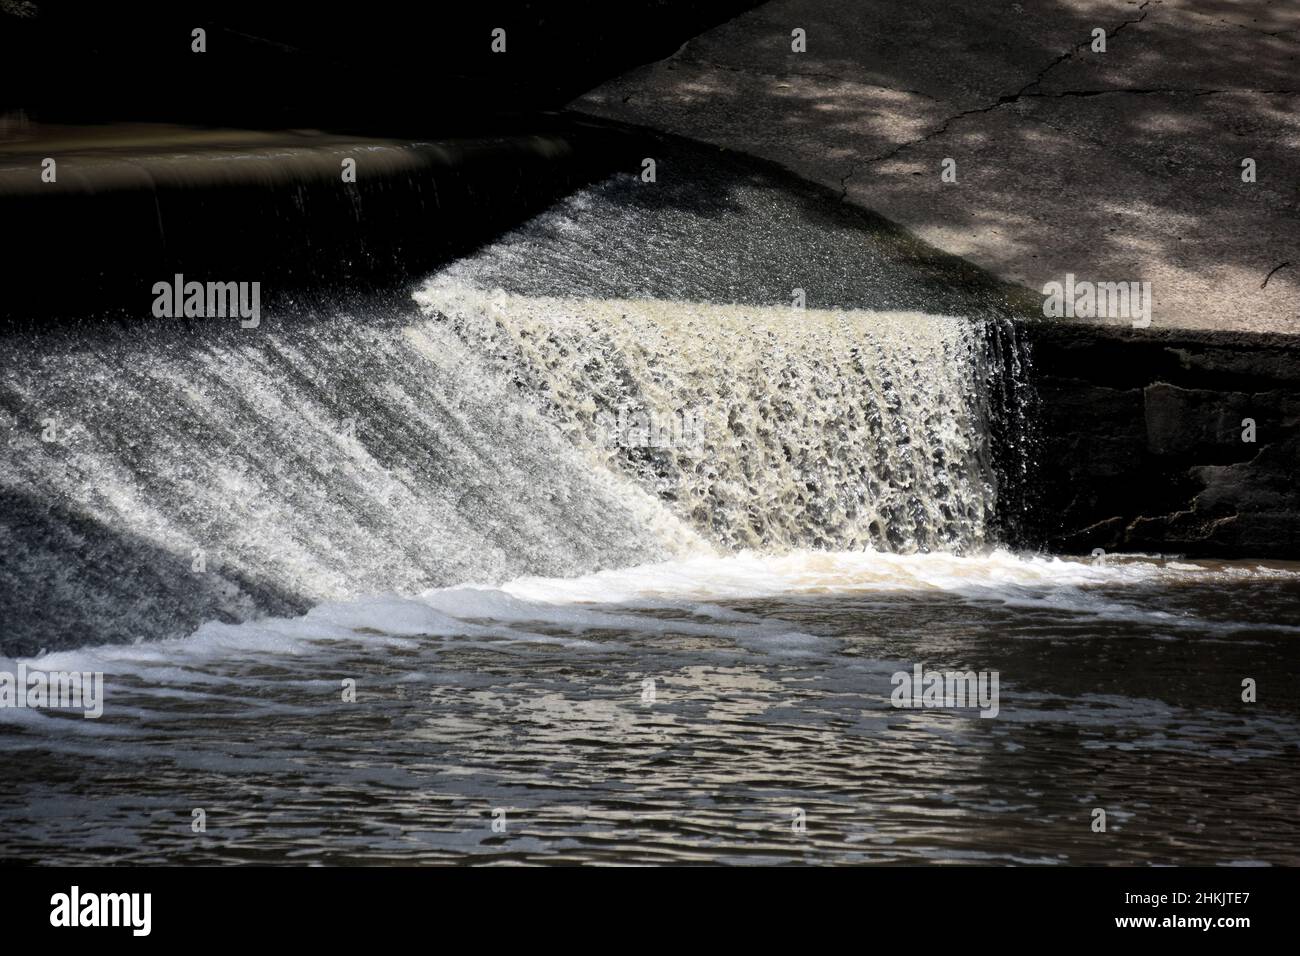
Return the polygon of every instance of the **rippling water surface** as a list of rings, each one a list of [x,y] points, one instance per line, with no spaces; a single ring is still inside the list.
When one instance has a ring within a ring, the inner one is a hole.
[[[36,710],[0,710],[0,859],[53,862],[316,863],[555,862],[1300,863],[1300,566],[1111,559],[1107,566],[996,553],[976,556],[803,553],[780,557],[702,557],[573,579],[521,579],[497,589],[464,587],[320,606],[303,618],[205,626],[188,639],[62,652],[26,661],[32,667],[105,671],[106,703],[102,720]],[[969,710],[893,708],[891,674],[914,666],[999,672],[1000,713],[988,720]],[[1242,702],[1242,679],[1257,681],[1258,702]],[[1108,832],[1092,832],[1093,809],[1107,810]],[[206,811],[206,833],[191,832],[193,809]],[[356,703],[343,701],[343,680],[356,681]]]

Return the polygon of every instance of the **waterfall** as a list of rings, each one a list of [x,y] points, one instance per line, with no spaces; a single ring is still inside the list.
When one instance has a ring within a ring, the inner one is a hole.
[[[682,302],[529,298],[441,279],[416,294],[423,308],[493,362],[594,466],[630,477],[718,548],[785,551],[797,548],[966,551],[992,544],[998,488],[988,416],[997,324],[947,316],[853,310],[835,311]]]
[[[684,145],[663,166],[691,171],[650,185],[622,173],[578,191],[467,257],[446,265],[399,298],[272,287],[255,329],[234,320],[152,318],[153,282],[141,282],[138,307],[41,328],[0,324],[0,655],[186,635],[205,622],[301,614],[323,601],[543,575],[562,578],[682,557],[803,550],[971,553],[1010,539],[1026,493],[1032,408],[1024,348],[1006,291],[961,262],[937,257],[891,227],[799,184]],[[795,286],[807,288],[806,309],[791,306]]]
[[[7,344],[0,409],[6,444],[0,465],[4,654],[185,634],[205,620],[300,613],[319,601],[380,592],[407,593],[469,581],[496,583],[524,574],[562,576],[699,553],[797,548],[966,551],[992,543],[998,490],[987,404],[993,322],[905,313],[828,312],[676,302],[535,298],[474,289],[445,273],[416,293],[420,310],[342,312],[306,321],[265,321],[257,331],[227,325],[100,326],[53,336],[11,336]],[[677,428],[610,428],[620,420]]]

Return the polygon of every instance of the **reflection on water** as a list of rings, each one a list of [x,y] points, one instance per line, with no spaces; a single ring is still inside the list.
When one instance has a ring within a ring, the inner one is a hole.
[[[51,862],[707,862],[1300,863],[1300,617],[1300,568],[1136,562],[1106,567],[997,554],[983,557],[847,555],[699,559],[566,581],[524,580],[497,590],[463,588],[320,607],[303,619],[206,626],[188,640],[51,654],[31,666],[105,670],[108,702],[101,721],[25,710],[0,711],[0,859]],[[1000,715],[985,721],[966,711],[892,709],[890,676],[919,662],[933,668],[1000,672]],[[1242,678],[1258,681],[1258,703],[1241,702]],[[1108,832],[1092,833],[1092,810],[1107,809]],[[206,811],[207,833],[191,832],[193,809]],[[357,702],[343,702],[342,680],[356,680]],[[505,833],[492,830],[493,810],[504,809]]]

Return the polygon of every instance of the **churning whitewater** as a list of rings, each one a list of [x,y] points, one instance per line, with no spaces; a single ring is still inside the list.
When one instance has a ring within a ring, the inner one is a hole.
[[[798,548],[967,551],[991,545],[998,490],[988,424],[996,324],[917,314],[809,311],[684,303],[529,299],[437,280],[418,292],[422,312],[393,317],[338,315],[304,326],[266,327],[250,338],[237,330],[196,340],[113,330],[78,348],[48,349],[37,341],[17,342],[0,412],[11,439],[0,473],[8,518],[0,527],[0,547],[15,558],[0,569],[8,626],[0,650],[25,654],[72,645],[185,635],[205,620],[299,613],[321,601],[378,592],[412,593],[471,580],[500,583],[524,574],[571,575],[675,557],[749,549],[778,553]],[[629,412],[661,419],[690,414],[698,428],[692,444],[631,445],[603,424]]]
[[[851,310],[833,311],[677,302],[532,298],[484,291],[450,280],[430,283],[416,295],[422,307],[494,360],[556,428],[598,467],[626,475],[667,503],[676,515],[722,549],[750,548],[778,552],[804,547],[838,550],[967,550],[991,544],[997,489],[990,446],[988,384],[994,377],[991,324],[944,316]],[[654,421],[690,418],[698,439],[647,447],[611,440],[600,422],[629,409]]]

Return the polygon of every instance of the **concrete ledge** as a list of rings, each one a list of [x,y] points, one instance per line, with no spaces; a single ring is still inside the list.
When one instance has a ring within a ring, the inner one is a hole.
[[[559,119],[520,134],[435,141],[359,138],[309,131],[201,131],[178,127],[132,127],[103,133],[94,129],[47,129],[39,138],[0,149],[0,215],[11,234],[24,237],[3,254],[7,293],[3,316],[8,324],[120,313],[148,317],[152,284],[180,273],[201,281],[258,281],[286,296],[374,287],[414,275],[542,209],[555,198],[607,169],[626,140],[607,128]],[[57,180],[42,182],[42,158],[54,158]],[[355,159],[356,182],[343,182],[342,162]]]

